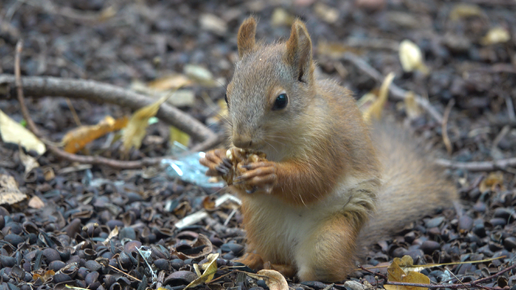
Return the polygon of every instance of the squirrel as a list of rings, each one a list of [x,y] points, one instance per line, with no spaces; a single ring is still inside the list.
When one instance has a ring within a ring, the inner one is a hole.
[[[228,128],[232,148],[264,152],[267,158],[238,165],[242,173],[231,187],[242,200],[241,210],[247,239],[245,255],[239,261],[253,269],[270,268],[290,277],[296,276],[302,281],[343,281],[355,268],[355,260],[362,255],[360,249],[373,244],[382,238],[400,231],[407,224],[432,212],[438,208],[448,207],[458,196],[453,184],[442,176],[442,171],[418,153],[418,146],[399,129],[379,122],[366,124],[351,92],[334,81],[314,79],[315,64],[312,58],[312,42],[304,23],[298,19],[293,23],[289,39],[284,43],[265,45],[255,41],[257,21],[249,16],[239,28],[237,42],[239,58],[231,81],[228,85],[225,99],[228,106]],[[233,165],[224,148],[207,151],[200,163],[208,168],[207,176],[224,176]],[[238,182],[246,187],[237,187]]]

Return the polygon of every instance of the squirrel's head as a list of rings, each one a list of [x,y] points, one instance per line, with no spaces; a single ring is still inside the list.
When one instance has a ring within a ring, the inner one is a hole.
[[[251,17],[244,21],[239,30],[237,41],[240,60],[236,63],[234,75],[232,80],[227,87],[226,100],[229,110],[230,135],[233,145],[240,148],[258,150],[266,153],[270,160],[281,159],[292,144],[293,138],[306,124],[306,117],[307,109],[315,95],[314,72],[315,65],[312,60],[312,42],[303,21],[297,20],[293,23],[291,33],[288,42],[264,46],[255,43],[256,20]]]

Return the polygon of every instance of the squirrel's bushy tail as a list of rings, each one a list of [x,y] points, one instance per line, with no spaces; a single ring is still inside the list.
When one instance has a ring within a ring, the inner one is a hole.
[[[453,207],[453,202],[457,200],[458,195],[453,183],[444,176],[444,169],[436,166],[431,158],[431,152],[427,152],[399,126],[389,122],[377,122],[372,127],[371,133],[373,142],[377,150],[379,159],[382,165],[382,176],[383,186],[377,197],[377,209],[366,226],[362,229],[358,243],[358,247],[367,247],[390,235],[400,232],[405,226],[416,220],[433,213],[436,209]]]

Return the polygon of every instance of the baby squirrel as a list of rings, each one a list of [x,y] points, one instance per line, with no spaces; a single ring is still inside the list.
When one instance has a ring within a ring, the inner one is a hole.
[[[350,91],[329,80],[315,80],[314,75],[315,64],[312,58],[312,42],[304,23],[297,19],[293,24],[289,39],[284,43],[266,45],[255,43],[256,21],[250,16],[239,28],[237,41],[239,57],[232,80],[227,87],[226,101],[228,106],[230,139],[233,147],[266,153],[266,158],[238,166],[242,173],[236,181],[246,187],[231,186],[241,199],[244,227],[247,236],[246,255],[239,261],[254,269],[266,267],[277,270],[287,276],[297,276],[300,280],[341,281],[354,270],[354,262],[363,247],[374,243],[386,235],[395,233],[414,220],[430,213],[439,207],[448,207],[458,197],[454,186],[442,177],[439,170],[419,153],[413,141],[407,140],[401,130],[378,122],[372,125],[366,125]],[[208,167],[208,176],[223,176],[233,165],[222,148],[207,152],[199,162]],[[252,193],[244,188],[255,188]]]

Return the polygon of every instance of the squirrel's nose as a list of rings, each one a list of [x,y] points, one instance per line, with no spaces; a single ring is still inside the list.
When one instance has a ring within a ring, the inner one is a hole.
[[[251,138],[243,136],[237,136],[239,137],[233,138],[233,144],[234,146],[239,148],[246,149],[251,147],[253,142]]]

